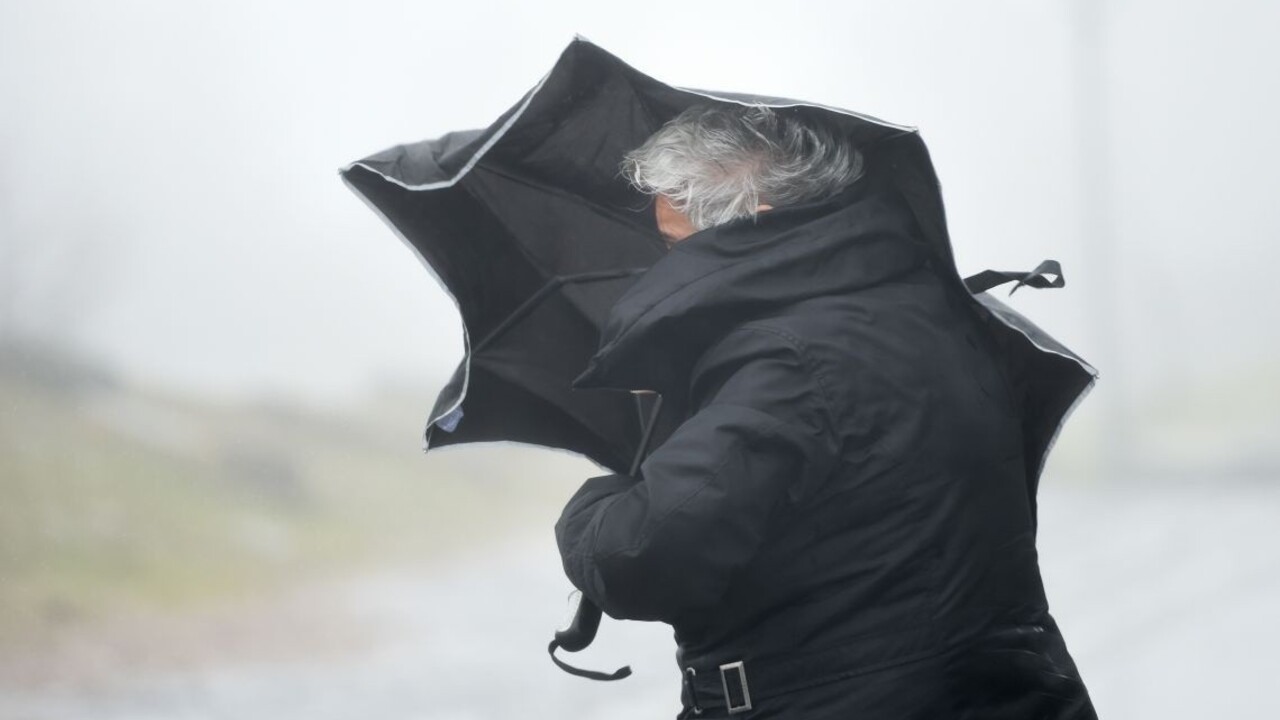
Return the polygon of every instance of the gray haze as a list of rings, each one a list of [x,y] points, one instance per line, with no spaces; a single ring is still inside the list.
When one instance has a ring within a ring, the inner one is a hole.
[[[942,179],[960,271],[1030,268],[1046,257],[1062,261],[1067,288],[1019,291],[1010,301],[1098,367],[1111,391],[1123,397],[1276,363],[1277,339],[1270,319],[1280,294],[1271,278],[1280,219],[1271,209],[1280,107],[1272,87],[1278,60],[1270,38],[1280,23],[1280,5],[1262,2],[1109,2],[1097,20],[1103,85],[1078,93],[1082,66],[1076,3],[1064,2],[807,2],[804,12],[750,12],[739,2],[646,4],[644,12],[593,2],[509,3],[6,2],[0,5],[0,290],[5,324],[87,348],[133,379],[213,393],[271,393],[326,402],[357,396],[377,377],[393,376],[439,385],[460,357],[459,322],[453,305],[398,239],[337,179],[337,167],[388,146],[489,123],[541,77],[576,31],[660,80],[683,86],[784,95],[854,109],[921,128]],[[1111,206],[1111,245],[1095,258],[1084,246],[1086,183],[1102,183]],[[1081,156],[1089,98],[1102,99],[1101,141],[1111,157]],[[1089,303],[1094,277],[1115,281],[1105,310]],[[1102,311],[1113,320],[1114,352],[1090,319]]]
[[[338,179],[337,168],[393,145],[489,124],[536,83],[577,32],[664,83],[812,100],[919,127],[934,156],[961,273],[1031,269],[1048,257],[1062,262],[1065,289],[993,291],[1097,367],[1102,377],[1066,426],[1042,477],[1037,545],[1048,598],[1103,718],[1280,718],[1275,642],[1280,632],[1280,524],[1280,354],[1276,182],[1280,2],[1115,0],[838,1],[797,3],[699,2],[213,2],[0,0],[0,593],[0,718],[510,717],[514,708],[543,717],[675,715],[678,673],[668,625],[605,621],[598,643],[574,663],[603,671],[634,662],[637,676],[623,683],[592,683],[562,674],[544,654],[553,628],[566,625],[568,591],[551,527],[568,497],[599,468],[579,456],[499,442],[419,452],[423,416],[462,353],[456,307],[406,246]]]

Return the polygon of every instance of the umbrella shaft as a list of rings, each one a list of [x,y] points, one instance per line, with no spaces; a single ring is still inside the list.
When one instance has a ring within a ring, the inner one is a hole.
[[[640,443],[628,474],[634,478],[646,453],[648,445],[662,405],[663,396],[659,393],[655,398],[647,421],[644,426]],[[640,395],[634,395],[639,408],[642,403]]]

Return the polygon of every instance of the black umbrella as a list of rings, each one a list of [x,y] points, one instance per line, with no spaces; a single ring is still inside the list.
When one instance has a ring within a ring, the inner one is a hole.
[[[1034,287],[1061,287],[1061,270],[1050,260],[1030,272],[986,271],[963,281],[955,269],[938,182],[925,146],[915,129],[846,110],[783,98],[672,87],[643,74],[581,36],[575,36],[548,74],[488,128],[450,133],[435,139],[393,147],[340,169],[341,178],[397,231],[456,302],[464,327],[464,356],[450,381],[443,388],[427,421],[423,448],[478,441],[509,440],[576,451],[612,471],[633,474],[648,445],[660,443],[683,419],[680,410],[657,414],[659,398],[601,389],[572,390],[571,383],[591,359],[610,306],[664,251],[648,199],[634,191],[618,171],[622,156],[690,105],[713,102],[764,104],[826,119],[862,147],[869,172],[883,175],[903,193],[946,279],[975,297],[975,306],[1002,336],[1009,359],[1031,378],[1024,422],[1032,497],[1046,456],[1064,421],[1098,376],[1093,368],[1013,310],[982,291],[1009,279]],[[588,645],[601,616],[584,598],[571,633],[558,635],[559,645],[572,651]]]
[[[625,393],[571,392],[570,383],[594,351],[606,311],[631,281],[663,252],[641,215],[644,204],[633,197],[609,196],[592,201],[539,180],[492,143],[501,136],[498,129],[449,134],[437,140],[393,148],[343,168],[341,177],[397,230],[423,260],[457,304],[463,322],[464,355],[452,377],[440,392],[425,429],[423,450],[457,443],[510,440],[575,451],[616,472],[622,472],[634,455],[641,432],[632,399]]]

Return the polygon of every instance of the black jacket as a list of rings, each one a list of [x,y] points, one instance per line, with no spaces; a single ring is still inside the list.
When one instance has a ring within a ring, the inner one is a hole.
[[[574,387],[658,390],[679,424],[644,460],[637,479],[617,474],[590,478],[570,500],[554,529],[566,572],[572,583],[613,618],[665,621],[674,627],[680,669],[693,668],[683,701],[705,708],[701,718],[725,714],[722,681],[731,685],[729,702],[744,703],[738,683],[746,678],[753,708],[737,718],[1092,718],[1096,714],[1048,609],[1037,563],[1033,490],[1029,487],[1021,418],[1026,381],[998,353],[999,339],[973,309],[973,301],[948,285],[898,193],[864,178],[830,201],[781,208],[696,233],[676,245],[615,304],[599,350]]]

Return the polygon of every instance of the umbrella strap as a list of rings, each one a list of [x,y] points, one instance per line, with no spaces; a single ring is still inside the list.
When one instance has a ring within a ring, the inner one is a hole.
[[[548,650],[554,663],[564,671],[573,675],[594,680],[605,681],[618,680],[629,676],[632,672],[630,666],[625,666],[610,674],[577,668],[569,665],[556,657],[555,651],[559,646],[559,640],[551,640]]]
[[[1061,288],[1065,284],[1060,265],[1056,260],[1047,259],[1042,262],[1032,271],[1000,271],[988,269],[964,279],[964,284],[971,294],[977,294],[1007,282],[1017,280],[1016,284],[1010,291],[1010,295],[1020,287],[1025,285],[1037,288]],[[1053,280],[1046,279],[1045,275],[1056,275]]]

